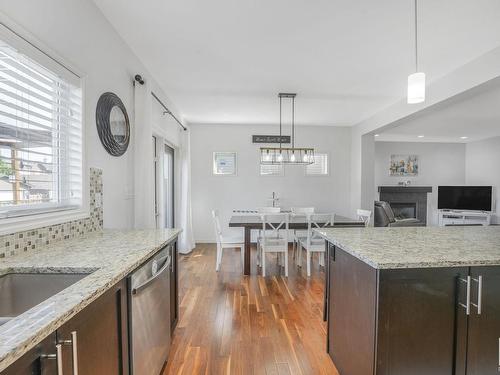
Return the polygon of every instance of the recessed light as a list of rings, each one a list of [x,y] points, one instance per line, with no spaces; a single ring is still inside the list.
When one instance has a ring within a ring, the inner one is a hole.
[[[459,138],[464,139],[468,139],[468,136],[462,136]]]
[[[424,138],[424,135],[418,135],[418,138]]]
[[[379,137],[380,135],[379,134],[375,134],[374,137]]]

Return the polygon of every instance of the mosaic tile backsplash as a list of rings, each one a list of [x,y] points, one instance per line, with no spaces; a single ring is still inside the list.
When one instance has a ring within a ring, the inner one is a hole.
[[[103,219],[102,196],[103,192],[102,175],[102,170],[94,168],[90,168],[90,200],[89,205],[90,213],[89,217],[81,219],[19,232],[0,236],[0,258],[8,257],[24,251],[33,250],[42,245],[50,244],[65,239],[73,238],[86,233],[102,230],[103,224]],[[101,202],[99,207],[96,206],[96,201]]]

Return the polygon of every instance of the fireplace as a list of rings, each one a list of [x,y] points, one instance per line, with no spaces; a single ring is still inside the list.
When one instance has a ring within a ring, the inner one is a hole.
[[[417,206],[416,202],[410,203],[412,202],[389,202],[396,218],[401,219],[413,218],[417,218]]]
[[[401,219],[406,218],[415,218],[426,225],[427,220],[427,194],[433,191],[431,186],[379,186],[378,189],[380,196],[380,200],[389,203],[396,217]]]

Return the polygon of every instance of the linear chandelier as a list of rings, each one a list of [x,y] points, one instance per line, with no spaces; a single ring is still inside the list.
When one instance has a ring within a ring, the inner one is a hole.
[[[310,165],[314,163],[314,148],[295,147],[295,101],[296,93],[278,93],[279,100],[280,116],[280,139],[282,135],[282,99],[291,99],[291,147],[282,147],[281,141],[278,147],[260,147],[260,164],[264,165],[281,164]]]
[[[414,0],[414,13],[415,51],[415,73],[409,75],[408,79],[407,100],[408,104],[415,104],[420,103],[425,101],[425,79],[426,77],[424,72],[419,72],[418,59],[418,7],[417,0]]]

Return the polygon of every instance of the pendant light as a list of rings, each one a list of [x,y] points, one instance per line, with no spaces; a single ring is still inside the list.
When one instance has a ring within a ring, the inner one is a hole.
[[[294,118],[295,114],[295,101],[296,93],[278,93],[279,100],[280,114],[280,138],[282,135],[282,103],[283,99],[291,99],[291,147],[283,147],[280,142],[279,147],[261,147],[260,150],[261,157],[260,158],[260,164],[268,165],[269,164],[285,164],[306,165],[314,163],[314,148],[299,148],[295,147],[295,122]]]
[[[418,72],[418,13],[417,0],[414,0],[414,16],[415,20],[414,24],[415,28],[415,73],[408,75],[408,83],[407,100],[408,104],[413,104],[420,103],[425,101],[425,72]]]

